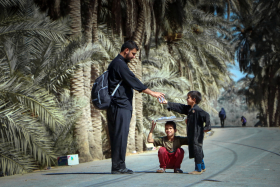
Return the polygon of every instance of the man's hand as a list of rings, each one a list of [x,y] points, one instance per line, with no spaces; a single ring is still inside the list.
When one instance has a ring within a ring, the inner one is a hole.
[[[141,91],[144,93],[151,95],[151,96],[156,98],[163,97],[163,99],[165,94],[160,92],[155,92],[147,88],[148,89]]]
[[[153,92],[152,90],[151,96],[155,97],[156,98],[160,98],[158,97],[164,98],[164,95],[166,94],[159,92]]]

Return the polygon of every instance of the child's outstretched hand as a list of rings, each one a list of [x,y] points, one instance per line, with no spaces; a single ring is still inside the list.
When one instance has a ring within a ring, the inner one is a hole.
[[[147,142],[152,143],[154,143],[153,135],[153,131],[156,125],[157,124],[153,121],[152,120],[152,124],[150,132],[147,139]]]
[[[155,128],[156,124],[156,122],[154,121],[152,121],[152,125],[151,129],[153,130]]]

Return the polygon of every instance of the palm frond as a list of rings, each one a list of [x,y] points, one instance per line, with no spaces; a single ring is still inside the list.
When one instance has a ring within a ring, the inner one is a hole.
[[[46,90],[35,85],[20,82],[15,79],[11,79],[11,80],[4,83],[0,85],[0,93],[6,95],[12,101],[15,103],[19,103],[29,108],[31,112],[33,112],[34,116],[38,116],[53,132],[60,126],[65,124],[64,119],[57,107],[56,99],[46,91]]]
[[[23,173],[30,172],[36,168],[36,165],[34,161],[30,156],[27,156],[17,150],[15,150],[11,144],[12,143],[0,143],[0,171],[5,175],[21,174]],[[1,137],[0,139],[1,141]]]

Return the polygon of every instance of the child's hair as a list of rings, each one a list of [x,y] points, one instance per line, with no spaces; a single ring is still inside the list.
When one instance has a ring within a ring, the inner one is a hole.
[[[192,99],[196,99],[196,104],[199,104],[202,98],[201,93],[197,91],[190,91],[190,93],[189,91],[187,95],[191,97]]]
[[[172,125],[175,131],[176,129],[176,123],[173,121],[168,121],[165,123],[165,127],[167,125]]]

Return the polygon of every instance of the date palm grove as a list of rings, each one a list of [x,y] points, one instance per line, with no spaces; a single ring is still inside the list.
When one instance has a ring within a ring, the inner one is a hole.
[[[258,109],[266,126],[279,126],[280,70],[279,62],[280,54],[280,1],[274,0],[219,0],[215,1],[197,0],[35,0],[0,0],[0,134],[0,175],[10,175],[29,172],[35,169],[42,169],[55,164],[57,156],[69,154],[78,154],[81,163],[110,157],[110,146],[106,121],[106,111],[97,110],[91,103],[91,87],[95,79],[107,69],[108,65],[120,51],[122,43],[129,39],[134,40],[140,48],[136,58],[129,64],[129,68],[140,80],[152,90],[165,93],[167,100],[184,103],[189,90],[199,90],[203,96],[202,107],[209,112],[217,112],[210,104],[218,98],[222,88],[226,89],[232,82],[228,66],[238,61],[242,72],[248,74],[242,81],[243,88],[239,92],[247,97],[247,104]],[[146,138],[152,120],[162,116],[179,115],[168,112],[154,98],[134,92],[133,111],[128,140],[128,152],[145,150]],[[159,126],[154,133],[162,134],[164,129]],[[182,135],[185,128],[183,124],[178,127]]]

